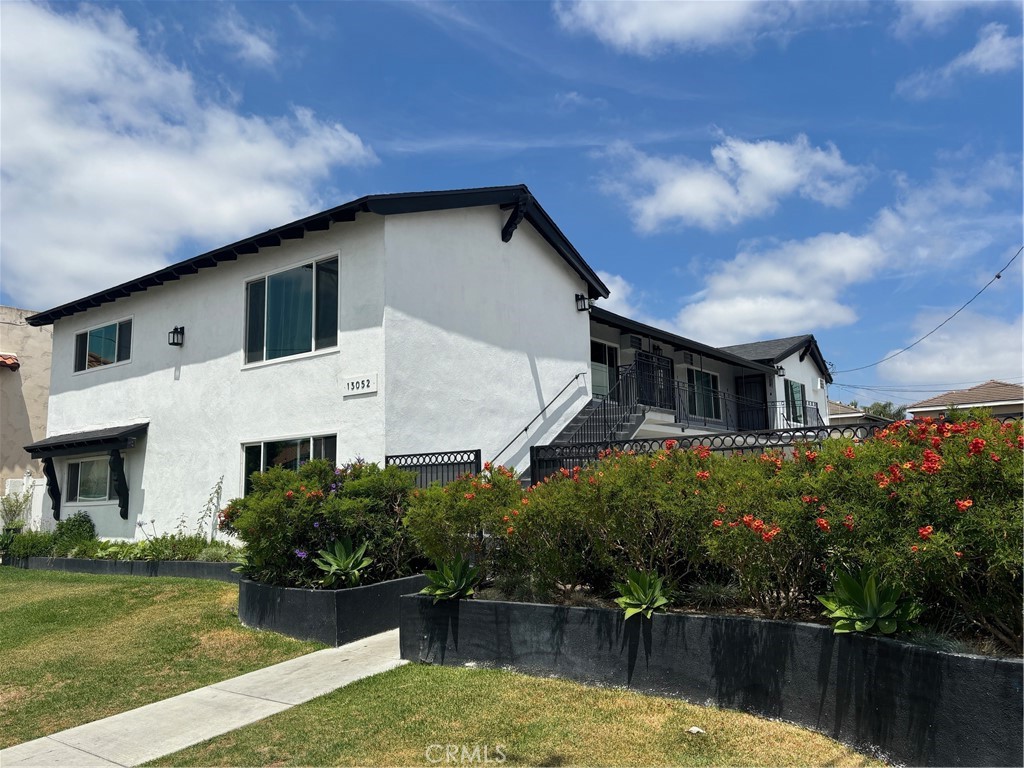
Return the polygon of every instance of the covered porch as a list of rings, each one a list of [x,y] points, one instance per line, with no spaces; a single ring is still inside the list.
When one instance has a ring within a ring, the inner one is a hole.
[[[611,412],[611,416],[601,419],[577,439],[663,438],[687,434],[765,430],[822,423],[814,403],[797,402],[785,392],[781,400],[772,397],[776,369],[594,307],[591,313],[591,369],[594,395],[606,403],[600,410]],[[614,435],[600,438],[597,433],[606,429]],[[621,416],[617,425],[609,424],[617,415]]]

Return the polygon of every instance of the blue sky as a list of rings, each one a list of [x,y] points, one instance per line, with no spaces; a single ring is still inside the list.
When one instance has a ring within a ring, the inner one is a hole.
[[[708,343],[725,344],[811,332],[837,370],[833,398],[906,401],[990,378],[1021,381],[1022,256],[966,310],[927,340],[883,365],[847,373],[904,347],[948,317],[1017,252],[1022,240],[1021,3],[526,3],[233,3],[9,4],[0,5],[0,216],[0,301],[44,310],[270,226],[370,193],[525,183],[614,292],[606,307]]]

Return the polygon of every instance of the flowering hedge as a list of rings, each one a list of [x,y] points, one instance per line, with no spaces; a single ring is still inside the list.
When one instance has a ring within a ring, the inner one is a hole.
[[[414,484],[414,474],[393,467],[381,468],[374,464],[356,463],[336,468],[328,461],[316,460],[302,465],[298,471],[275,468],[252,476],[253,489],[246,497],[232,500],[219,515],[220,528],[234,533],[245,542],[247,556],[242,573],[248,578],[267,584],[307,587],[319,586],[324,573],[313,563],[318,551],[347,536],[357,544],[367,543],[367,555],[374,561],[363,573],[363,583],[372,583],[414,574],[422,570],[424,562],[402,525],[405,501]]]
[[[928,608],[922,620],[946,628],[974,628],[1019,651],[1022,637],[1022,453],[1024,441],[1021,425],[968,415],[956,421],[895,422],[868,440],[828,439],[819,447],[807,445],[763,454],[721,456],[702,447],[682,451],[670,442],[655,454],[607,453],[589,467],[565,470],[523,493],[509,483],[473,478],[409,499],[408,528],[432,557],[445,557],[477,542],[475,555],[508,594],[555,599],[583,590],[605,597],[630,568],[658,571],[682,605],[689,590],[706,582],[737,585],[746,603],[771,616],[793,615],[812,606],[814,595],[828,591],[833,572],[867,566],[913,595]]]

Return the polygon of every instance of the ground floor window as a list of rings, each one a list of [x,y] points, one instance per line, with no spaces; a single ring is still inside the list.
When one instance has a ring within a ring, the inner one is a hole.
[[[271,467],[277,466],[295,470],[302,464],[312,459],[325,459],[337,463],[337,435],[323,435],[253,443],[244,445],[244,491],[247,495],[251,489],[251,477],[253,473],[264,471]]]
[[[67,502],[103,502],[113,500],[117,498],[112,475],[110,471],[108,459],[104,457],[79,460],[67,463]]]
[[[719,375],[710,372],[687,368],[688,397],[688,415],[709,419],[722,420]]]

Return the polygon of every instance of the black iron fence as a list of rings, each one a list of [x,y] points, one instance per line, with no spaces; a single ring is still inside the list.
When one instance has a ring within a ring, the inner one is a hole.
[[[417,487],[425,488],[436,482],[446,484],[465,474],[478,474],[481,470],[481,449],[469,450],[399,455],[390,455],[385,457],[385,465],[397,466],[417,473]]]
[[[821,426],[779,430],[766,430],[686,436],[677,438],[639,439],[539,446],[532,446],[530,454],[531,483],[535,484],[564,468],[571,469],[576,466],[583,466],[596,460],[601,452],[609,449],[625,452],[650,453],[663,449],[668,441],[684,449],[702,445],[716,452],[759,454],[769,450],[791,448],[798,444],[820,444],[825,440],[835,438],[856,438],[862,440],[871,439],[877,430],[886,426],[877,424],[854,424],[841,426]]]

